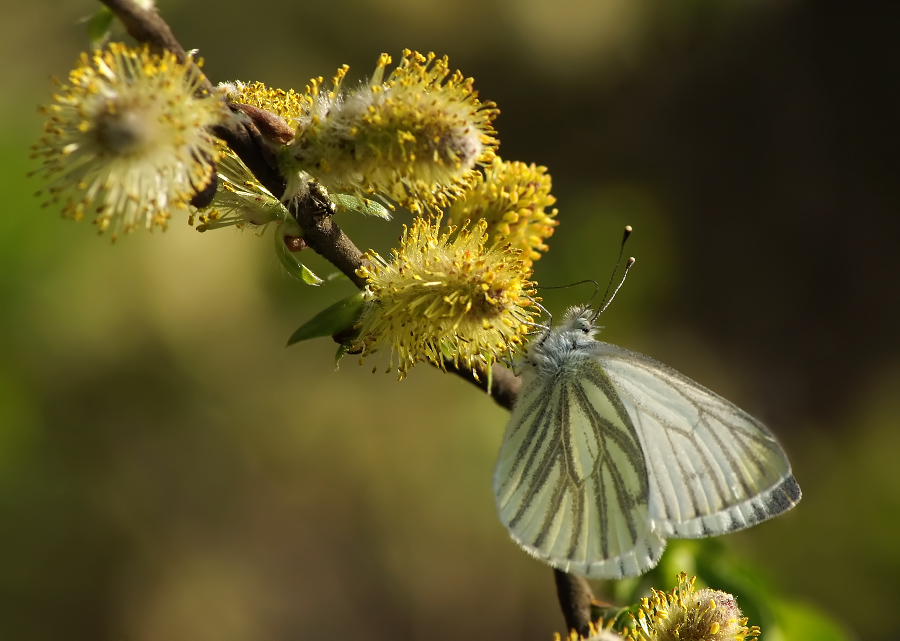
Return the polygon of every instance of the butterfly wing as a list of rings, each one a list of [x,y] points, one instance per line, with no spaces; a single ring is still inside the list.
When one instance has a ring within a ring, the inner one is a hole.
[[[599,341],[593,354],[616,388],[638,434],[646,461],[649,483],[649,512],[653,527],[667,537],[696,538],[736,531],[780,514],[800,501],[801,493],[784,452],[766,428],[743,410],[672,369],[644,355]]]
[[[639,436],[625,407],[598,362],[587,354],[573,359],[557,376],[545,379],[535,377],[526,382],[507,427],[494,475],[494,491],[500,518],[520,547],[556,568],[598,578],[618,578],[638,575],[655,566],[666,544],[662,537],[651,526],[648,471]]]

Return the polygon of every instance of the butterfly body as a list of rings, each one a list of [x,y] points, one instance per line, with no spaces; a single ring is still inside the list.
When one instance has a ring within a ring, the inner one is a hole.
[[[594,312],[588,307],[576,307],[568,311],[559,327],[545,331],[529,347],[522,374],[523,386],[503,440],[494,476],[494,489],[499,515],[512,536],[527,552],[562,570],[600,579],[640,575],[656,565],[668,538],[697,538],[735,531],[777,515],[800,501],[800,492],[783,451],[763,425],[726,400],[653,359],[595,339]]]

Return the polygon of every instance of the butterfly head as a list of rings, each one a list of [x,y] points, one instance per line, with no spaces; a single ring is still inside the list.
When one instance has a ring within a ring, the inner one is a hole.
[[[558,329],[559,333],[565,333],[569,332],[580,333],[589,338],[593,338],[594,334],[600,329],[595,325],[595,321],[598,315],[589,305],[582,305],[568,308]]]
[[[525,362],[540,374],[550,374],[564,368],[573,363],[575,359],[586,355],[598,344],[593,335],[600,329],[594,324],[596,313],[589,305],[571,307],[565,314],[561,323],[557,326],[546,329],[529,344]]]

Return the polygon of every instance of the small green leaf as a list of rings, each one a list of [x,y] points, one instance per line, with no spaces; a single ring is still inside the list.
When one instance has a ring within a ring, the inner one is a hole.
[[[276,254],[284,268],[293,276],[298,279],[307,284],[315,286],[321,285],[324,281],[297,259],[295,252],[291,252],[284,241],[286,226],[283,224],[278,226],[274,235]]]
[[[108,7],[103,6],[88,20],[88,36],[91,42],[96,43],[100,43],[106,40],[109,36],[115,17],[112,11]]]
[[[287,345],[292,345],[298,342],[320,337],[333,336],[347,332],[353,328],[363,310],[364,302],[362,292],[358,292],[337,302],[317,314],[294,332],[289,339]]]
[[[317,286],[324,282],[324,281],[315,274],[304,265],[302,263],[298,263],[300,268],[300,276],[301,280],[307,284]]]
[[[359,196],[347,194],[329,194],[330,199],[336,204],[344,209],[358,212],[365,215],[375,216],[387,220],[391,220],[391,215],[389,210],[379,203]]]
[[[349,353],[353,342],[351,339],[340,344],[335,354],[335,367],[338,368],[340,360],[348,353]]]

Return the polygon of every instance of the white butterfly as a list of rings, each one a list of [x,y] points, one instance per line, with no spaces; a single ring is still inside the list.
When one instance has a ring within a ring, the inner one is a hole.
[[[700,538],[740,530],[791,509],[802,497],[785,454],[765,427],[736,406],[670,368],[642,354],[595,340],[595,312],[585,305],[568,310],[560,326],[543,332],[529,347],[522,374],[524,383],[504,436],[493,480],[499,516],[514,540],[530,554],[561,570],[594,578],[619,578],[639,575],[656,566],[669,538]]]

